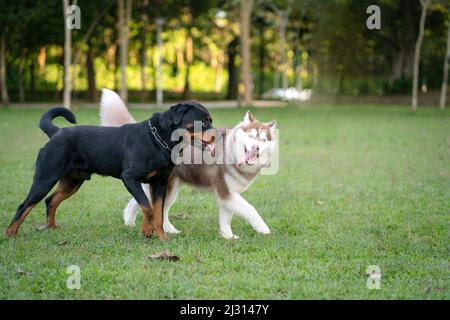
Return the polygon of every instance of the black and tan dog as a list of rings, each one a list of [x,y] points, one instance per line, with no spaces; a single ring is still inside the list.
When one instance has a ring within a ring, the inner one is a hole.
[[[180,103],[161,113],[156,113],[148,120],[134,124],[128,124],[121,127],[77,126],[58,128],[52,122],[53,118],[61,116],[71,123],[76,123],[75,116],[69,110],[62,108],[51,109],[42,116],[39,126],[51,139],[40,151],[36,161],[36,167],[33,182],[27,197],[18,208],[11,224],[6,231],[7,236],[16,235],[21,224],[33,207],[45,197],[59,180],[57,190],[45,200],[47,217],[47,223],[41,228],[56,228],[55,213],[60,203],[75,193],[85,180],[89,180],[92,173],[121,179],[128,190],[138,202],[144,214],[142,225],[142,233],[149,238],[154,231],[161,240],[166,240],[162,222],[163,206],[169,177],[174,166],[171,156],[171,149],[179,142],[170,140],[173,130],[184,128],[193,143],[198,133],[193,133],[194,121],[201,121],[203,129],[199,139],[203,148],[214,140],[214,135],[210,135],[212,127],[212,120],[208,111],[201,104],[194,102]],[[149,183],[152,187],[152,206],[142,188],[140,183]]]

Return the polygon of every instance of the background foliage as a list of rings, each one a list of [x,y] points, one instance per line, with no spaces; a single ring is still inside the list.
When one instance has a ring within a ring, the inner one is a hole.
[[[409,93],[411,86],[413,56],[420,14],[420,1],[410,0],[331,0],[321,1],[299,0],[290,2],[290,12],[286,30],[288,67],[287,74],[290,86],[295,86],[300,76],[303,88],[314,88],[318,94],[335,95],[380,95]],[[236,79],[230,79],[228,75],[239,67],[239,1],[204,0],[178,1],[149,0],[146,6],[143,0],[134,0],[130,33],[127,72],[127,85],[135,100],[140,89],[150,92],[146,99],[151,99],[155,86],[156,42],[155,19],[162,16],[166,20],[163,33],[164,89],[172,97],[179,97],[186,88],[186,72],[189,67],[189,84],[194,96],[213,98],[233,98],[236,93]],[[0,0],[0,31],[7,32],[7,79],[12,101],[18,101],[19,81],[22,76],[26,100],[60,100],[63,83],[63,46],[64,38],[62,1],[28,0]],[[79,0],[82,16],[82,29],[73,31],[73,51],[81,50],[81,58],[75,68],[77,75],[74,82],[75,98],[95,100],[96,96],[88,93],[103,87],[117,89],[120,77],[118,68],[117,5],[115,0]],[[280,20],[274,7],[282,11],[287,9],[289,1],[261,1],[255,1],[252,17],[252,70],[256,96],[274,87],[281,87],[280,66],[282,53],[278,29]],[[428,12],[421,64],[420,85],[426,85],[428,90],[438,89],[441,84],[449,10],[445,1],[434,1]],[[382,30],[367,30],[366,25],[366,8],[372,4],[380,5],[382,15]],[[95,88],[89,88],[86,58],[91,50],[94,58]],[[106,12],[85,44],[80,43],[84,34],[97,15],[106,8]],[[149,60],[145,67],[149,76],[144,87],[140,82],[142,49]],[[186,38],[188,34],[193,38],[192,66],[187,64]],[[149,22],[143,22],[142,17],[145,12]]]

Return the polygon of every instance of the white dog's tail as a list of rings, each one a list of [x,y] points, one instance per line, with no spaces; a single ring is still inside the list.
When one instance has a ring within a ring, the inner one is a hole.
[[[129,112],[125,104],[118,94],[108,89],[102,89],[102,95],[100,103],[100,113],[99,111],[101,126],[112,126],[116,127],[121,126],[125,124],[136,123],[136,121]]]

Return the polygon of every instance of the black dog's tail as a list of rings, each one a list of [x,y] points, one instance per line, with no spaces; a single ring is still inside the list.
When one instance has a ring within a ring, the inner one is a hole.
[[[50,138],[60,129],[51,122],[56,117],[61,116],[65,118],[69,122],[76,125],[76,119],[74,114],[69,110],[65,108],[60,107],[56,107],[51,109],[42,115],[39,125],[39,128],[45,132],[49,138]]]

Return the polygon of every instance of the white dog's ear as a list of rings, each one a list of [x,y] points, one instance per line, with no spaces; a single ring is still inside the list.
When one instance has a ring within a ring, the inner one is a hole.
[[[270,130],[275,130],[276,128],[277,123],[276,120],[273,120],[266,125],[270,128],[272,129]]]
[[[255,119],[254,117],[250,111],[247,111],[244,117],[244,125],[247,125],[254,121]]]
[[[270,131],[270,139],[268,140],[272,140],[275,136],[275,132],[277,123],[276,120],[272,120],[271,122],[267,123],[267,125]]]

